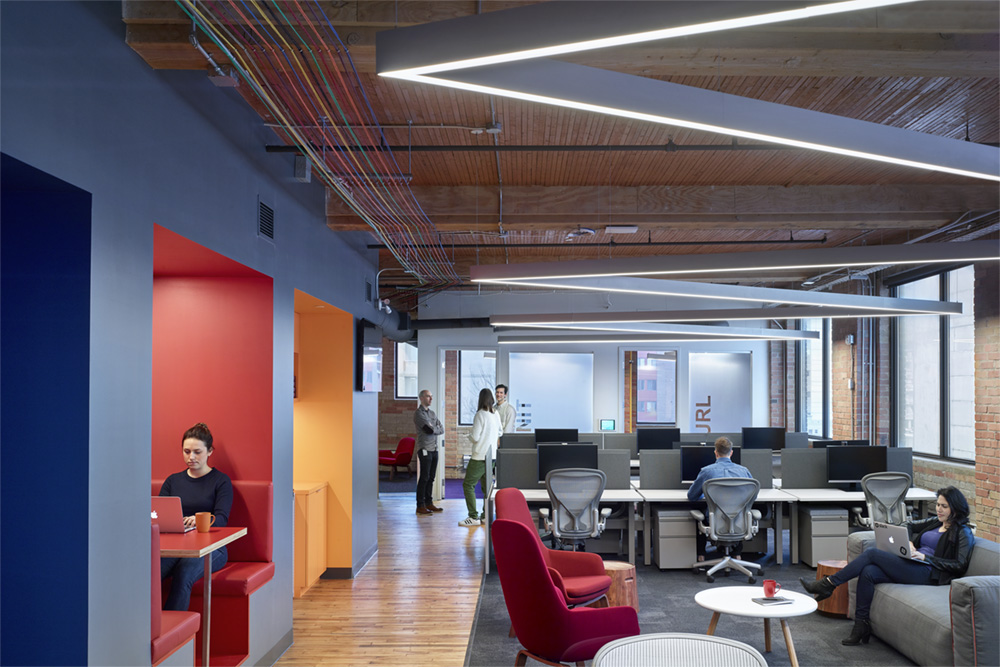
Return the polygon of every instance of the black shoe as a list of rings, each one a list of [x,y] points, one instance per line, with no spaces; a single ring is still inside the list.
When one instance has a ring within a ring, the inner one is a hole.
[[[828,576],[822,579],[813,581],[809,581],[803,578],[798,579],[806,591],[814,596],[817,601],[821,601],[830,597],[836,589],[836,585],[832,583]]]
[[[861,643],[868,644],[871,636],[871,627],[868,619],[855,619],[855,623],[850,636],[842,641],[843,645],[851,646],[860,644]]]

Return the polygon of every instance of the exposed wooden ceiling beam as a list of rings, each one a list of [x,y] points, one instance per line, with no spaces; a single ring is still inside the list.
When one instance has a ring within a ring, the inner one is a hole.
[[[914,186],[678,187],[664,186],[595,188],[566,186],[548,187],[504,187],[503,192],[503,225],[507,230],[571,230],[580,225],[593,227],[611,224],[640,224],[645,226],[716,229],[817,229],[934,228],[954,219],[962,212],[972,210],[992,210],[1000,207],[1000,195],[994,185]],[[410,187],[425,212],[440,231],[473,230],[496,230],[500,202],[498,187],[414,187]],[[337,195],[327,196],[327,224],[333,231],[354,231],[370,229]]]

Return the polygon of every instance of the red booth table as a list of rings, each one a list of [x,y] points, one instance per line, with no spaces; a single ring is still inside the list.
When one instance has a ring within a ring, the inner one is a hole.
[[[193,558],[203,557],[247,534],[247,527],[222,527],[212,528],[206,533],[201,533],[195,530],[182,534],[178,533],[169,533],[161,534],[160,543],[160,557]],[[202,666],[208,667],[209,663],[210,614],[211,608],[211,558],[205,558],[205,565],[202,622]]]

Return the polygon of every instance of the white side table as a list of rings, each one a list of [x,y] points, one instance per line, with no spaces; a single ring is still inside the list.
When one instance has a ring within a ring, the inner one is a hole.
[[[790,591],[781,590],[779,596],[794,600],[789,604],[767,606],[754,603],[751,598],[764,597],[763,586],[732,586],[706,589],[696,594],[695,603],[714,612],[707,633],[714,636],[719,617],[722,613],[748,617],[764,618],[765,652],[771,652],[770,631],[770,620],[777,617],[780,621],[792,667],[799,667],[789,627],[786,619],[811,613],[817,610],[817,601],[810,596]]]

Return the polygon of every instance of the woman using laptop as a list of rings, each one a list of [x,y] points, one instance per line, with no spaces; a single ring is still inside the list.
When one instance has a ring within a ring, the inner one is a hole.
[[[968,525],[969,506],[963,494],[954,485],[937,490],[936,516],[908,523],[913,558],[903,558],[893,553],[875,548],[868,549],[838,573],[816,581],[800,580],[806,591],[820,600],[830,597],[836,587],[858,577],[855,618],[855,623],[850,636],[842,641],[845,646],[869,642],[871,632],[869,614],[875,586],[881,583],[898,583],[916,585],[947,585],[955,578],[963,576],[969,565],[974,538]]]
[[[194,526],[196,512],[212,512],[215,517],[214,527],[223,527],[227,525],[233,499],[232,483],[227,475],[207,464],[213,452],[213,437],[207,425],[199,422],[182,435],[182,453],[187,469],[171,475],[163,482],[159,496],[180,496],[186,526]],[[170,590],[164,604],[165,610],[186,611],[189,605],[192,585],[204,576],[203,558],[161,558],[161,579],[171,578]],[[212,573],[220,569],[227,563],[227,551],[224,547],[212,552]]]

